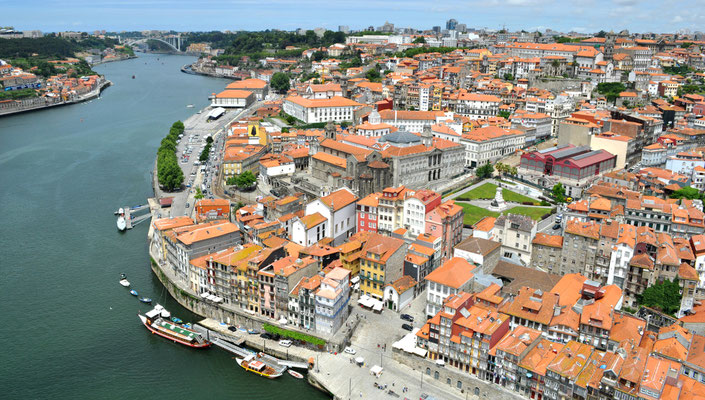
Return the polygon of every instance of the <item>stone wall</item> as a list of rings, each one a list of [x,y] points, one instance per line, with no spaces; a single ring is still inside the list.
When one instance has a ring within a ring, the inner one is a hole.
[[[479,379],[473,375],[466,373],[448,365],[440,366],[430,360],[411,355],[400,350],[394,349],[392,353],[392,358],[396,361],[408,366],[417,371],[411,378],[420,380],[423,379],[423,382],[434,381],[433,383],[439,385],[445,384],[456,390],[460,394],[468,394],[468,398],[485,399],[524,399],[519,394],[508,390],[503,387],[493,383]],[[438,375],[436,379],[436,372]]]

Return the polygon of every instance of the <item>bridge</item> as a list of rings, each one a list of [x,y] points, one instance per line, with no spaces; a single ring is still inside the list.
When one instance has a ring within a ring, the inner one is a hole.
[[[133,45],[139,43],[145,43],[149,40],[155,40],[163,43],[167,45],[172,49],[177,52],[181,52],[182,40],[181,35],[168,35],[163,37],[154,37],[136,38],[128,38],[121,41],[121,43],[128,45]]]

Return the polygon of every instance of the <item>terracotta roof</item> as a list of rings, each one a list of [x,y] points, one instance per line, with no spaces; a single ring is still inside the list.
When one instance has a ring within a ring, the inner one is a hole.
[[[339,157],[320,151],[312,156],[313,159],[316,159],[335,166],[339,167],[343,169],[347,169],[347,163],[346,159]]]
[[[405,275],[388,285],[386,286],[392,286],[398,294],[404,293],[408,290],[416,286],[417,282],[409,275]]]
[[[552,247],[557,248],[562,248],[563,242],[563,237],[559,235],[551,235],[543,233],[537,233],[533,241],[532,240],[532,245],[540,245]]]
[[[347,188],[342,188],[328,195],[320,198],[321,201],[335,212],[357,201],[358,197]]]
[[[316,213],[312,214],[306,215],[300,218],[301,222],[303,223],[307,230],[311,229],[316,226],[322,223],[327,221],[327,218],[317,211]]]
[[[455,249],[463,250],[471,253],[480,254],[484,256],[488,255],[500,247],[502,243],[495,241],[489,240],[471,236],[467,238],[459,244],[455,246]]]
[[[426,276],[425,280],[433,282],[456,289],[460,288],[474,277],[474,273],[472,272],[475,268],[475,265],[471,264],[465,259],[458,257],[453,257],[438,268]]]
[[[250,96],[252,96],[253,93],[249,91],[241,90],[226,90],[219,93],[214,97],[219,98],[246,98]]]

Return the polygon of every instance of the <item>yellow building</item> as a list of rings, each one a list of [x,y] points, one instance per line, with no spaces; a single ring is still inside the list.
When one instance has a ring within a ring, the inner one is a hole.
[[[248,130],[247,128],[249,139],[250,139],[249,144],[258,144],[263,146],[267,146],[268,142],[268,136],[266,130],[261,126],[259,121],[253,121],[248,123]],[[259,139],[259,141],[255,143],[253,140],[255,137]]]
[[[384,287],[402,277],[405,252],[405,241],[398,239],[389,237],[375,233],[370,233],[367,241],[363,247],[360,257],[360,291],[364,294],[376,298],[381,301],[384,296]]]

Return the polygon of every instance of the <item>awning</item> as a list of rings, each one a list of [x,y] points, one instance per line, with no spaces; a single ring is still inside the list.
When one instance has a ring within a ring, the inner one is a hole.
[[[372,374],[379,377],[379,376],[382,372],[383,368],[377,364],[370,369],[371,374]]]
[[[364,362],[364,358],[362,357],[358,357],[354,359],[357,364],[363,364]]]
[[[202,292],[200,296],[205,299],[207,299],[210,294],[211,293],[206,292]]]

